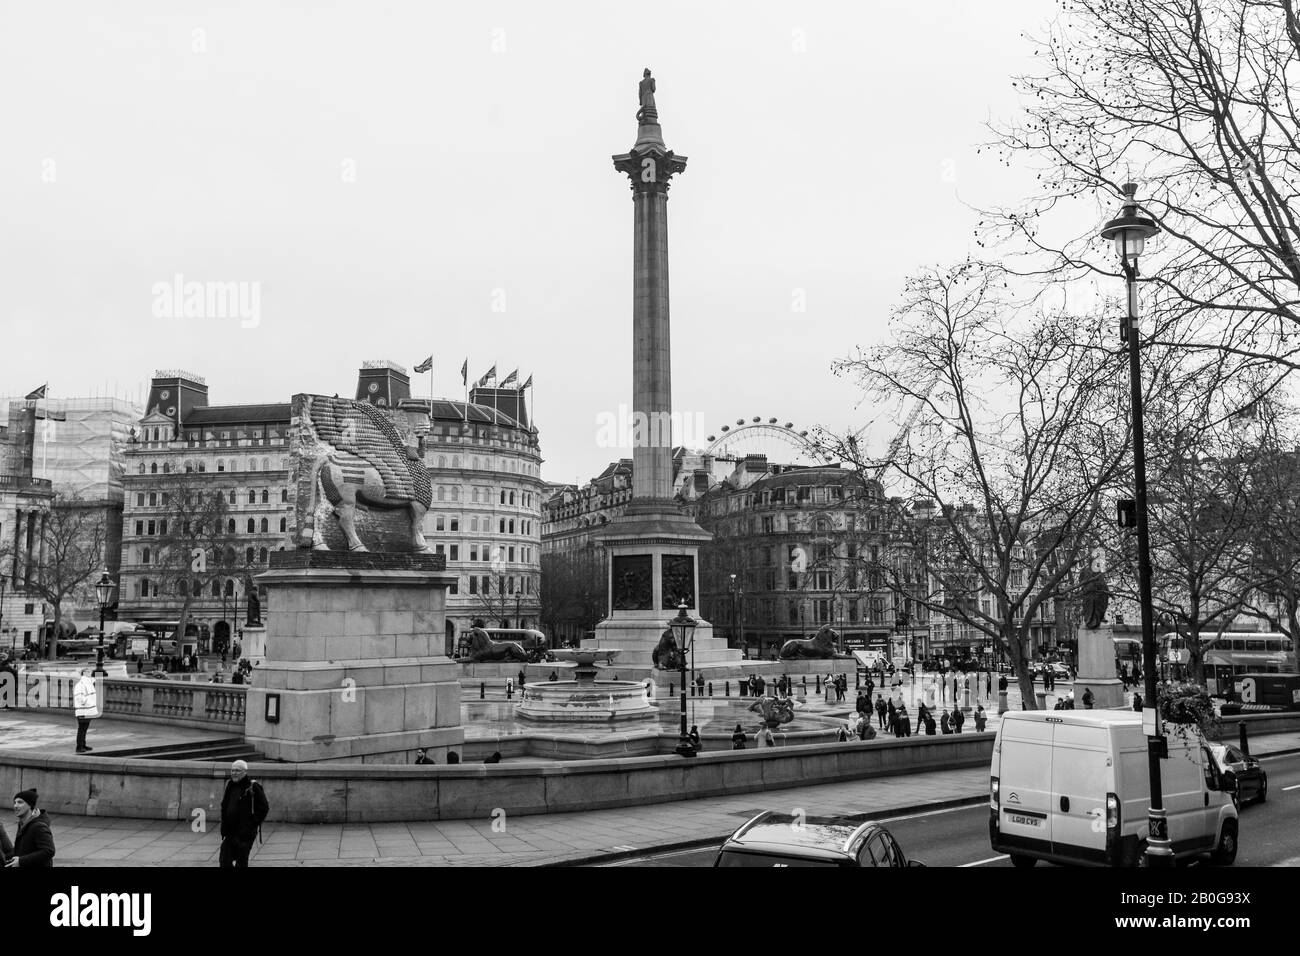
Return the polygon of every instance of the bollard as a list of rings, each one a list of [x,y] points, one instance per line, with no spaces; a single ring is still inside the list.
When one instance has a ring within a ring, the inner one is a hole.
[[[675,696],[675,685],[670,682],[670,688],[668,696],[671,698]]]
[[[1247,734],[1247,724],[1243,721],[1238,721],[1239,737],[1239,748],[1245,755],[1250,756]]]
[[[730,697],[730,685],[728,680],[724,684],[724,696]]]
[[[820,677],[818,674],[815,678],[815,693],[820,694],[821,692],[821,686]]]
[[[481,682],[480,687],[480,699],[485,699],[485,682]]]
[[[805,693],[806,693],[806,675],[803,675],[801,679]]]
[[[711,697],[713,696],[713,684],[710,680],[708,683],[708,696]]]

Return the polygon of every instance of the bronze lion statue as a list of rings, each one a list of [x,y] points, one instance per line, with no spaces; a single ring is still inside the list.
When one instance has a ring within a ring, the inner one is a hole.
[[[830,625],[824,625],[810,639],[794,639],[784,642],[778,656],[783,660],[808,659],[850,659],[852,655],[836,653],[838,634]]]
[[[467,660],[475,663],[494,662],[529,662],[529,653],[519,643],[493,640],[481,626],[474,626],[470,632],[470,646]]]
[[[676,670],[682,666],[682,654],[677,644],[671,628],[667,628],[663,632],[658,644],[652,653],[652,660],[655,667],[664,670]]]

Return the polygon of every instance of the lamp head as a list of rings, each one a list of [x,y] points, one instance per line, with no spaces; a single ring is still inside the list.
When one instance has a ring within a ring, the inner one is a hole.
[[[679,647],[685,651],[690,637],[693,633],[697,622],[689,616],[687,606],[684,602],[679,605],[678,615],[668,622]]]
[[[111,603],[113,594],[115,587],[106,570],[102,574],[100,581],[95,585],[95,589],[97,600],[101,608],[105,608]]]
[[[1124,262],[1136,261],[1143,251],[1145,240],[1159,233],[1159,226],[1150,218],[1139,214],[1139,208],[1136,198],[1137,184],[1127,183],[1121,188],[1124,198],[1124,205],[1119,217],[1111,220],[1103,227],[1100,234],[1102,238],[1113,240],[1118,254]]]

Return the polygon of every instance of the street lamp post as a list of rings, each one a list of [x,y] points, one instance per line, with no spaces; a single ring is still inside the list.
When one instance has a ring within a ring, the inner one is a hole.
[[[687,605],[683,602],[679,607],[677,616],[668,622],[678,646],[678,651],[681,683],[680,690],[680,728],[679,743],[675,750],[678,755],[685,757],[693,757],[697,754],[688,737],[687,698],[686,685],[687,675],[686,652],[697,622],[689,616]]]
[[[1143,724],[1148,740],[1148,766],[1150,786],[1149,830],[1146,857],[1149,866],[1173,866],[1173,857],[1162,791],[1160,761],[1165,745],[1158,709],[1151,566],[1149,544],[1142,387],[1140,369],[1140,339],[1137,289],[1138,263],[1145,241],[1158,233],[1159,228],[1153,220],[1139,214],[1135,183],[1123,185],[1124,205],[1120,216],[1108,222],[1101,232],[1101,238],[1113,240],[1122,265],[1127,287],[1127,311],[1121,326],[1121,338],[1127,344],[1129,355],[1134,461],[1134,509],[1137,533],[1140,607],[1142,632],[1143,668],[1146,673]]]
[[[731,612],[732,636],[732,645],[735,646],[739,643],[739,638],[737,634],[737,613],[736,588],[737,576],[734,572],[730,574],[732,603]]]
[[[103,665],[104,651],[104,633],[106,609],[112,601],[115,586],[111,580],[106,569],[102,574],[100,581],[95,586],[95,591],[100,611],[97,656],[97,665],[94,676],[102,677],[107,675]]]

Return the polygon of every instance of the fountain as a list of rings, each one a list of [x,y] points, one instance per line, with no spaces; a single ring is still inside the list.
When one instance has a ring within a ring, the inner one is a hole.
[[[598,660],[609,666],[621,651],[614,648],[555,649],[550,655],[557,660],[573,664],[574,679],[530,682],[524,685],[522,696],[517,708],[517,716],[534,721],[577,722],[612,722],[656,717],[657,709],[650,699],[648,682],[597,680]]]

